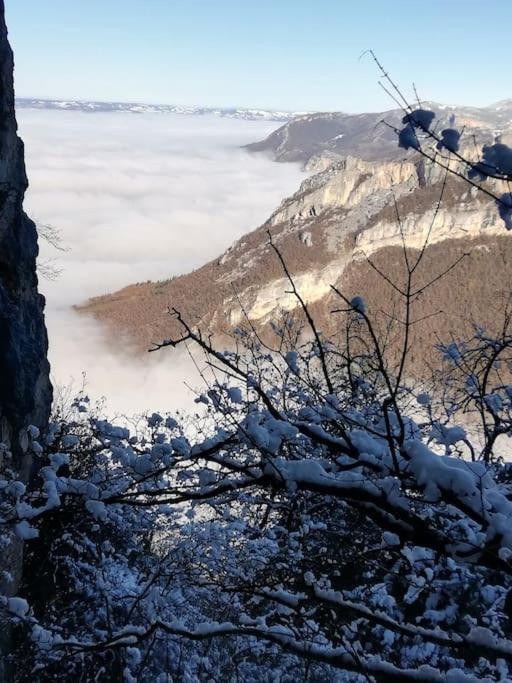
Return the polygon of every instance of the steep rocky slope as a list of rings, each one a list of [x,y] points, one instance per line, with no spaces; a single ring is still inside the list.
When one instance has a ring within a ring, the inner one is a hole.
[[[36,227],[23,211],[23,197],[28,184],[25,171],[23,142],[18,138],[14,106],[13,75],[13,60],[3,16],[4,4],[0,1],[0,379],[0,411],[1,441],[10,447],[16,459],[16,465],[27,477],[30,469],[30,458],[25,453],[25,430],[30,423],[43,428],[47,421],[51,400],[49,380],[49,366],[46,358],[47,340],[43,314],[44,298],[39,294],[36,273],[36,259],[38,251]]]
[[[95,298],[80,309],[106,323],[114,333],[125,332],[139,351],[177,331],[167,312],[169,306],[177,307],[192,322],[221,336],[225,335],[248,316],[261,331],[265,331],[278,310],[293,310],[298,302],[286,292],[289,288],[279,263],[268,244],[268,230],[281,251],[303,296],[312,307],[319,322],[326,331],[334,331],[338,322],[329,312],[332,308],[330,284],[336,284],[349,293],[362,293],[377,312],[392,301],[383,284],[376,281],[365,259],[370,254],[393,280],[402,277],[402,232],[410,249],[421,248],[436,214],[423,271],[419,275],[424,279],[437,272],[436,263],[448,265],[466,251],[470,255],[432,291],[428,306],[445,311],[426,326],[418,326],[419,356],[426,357],[437,337],[467,331],[467,320],[473,319],[489,325],[498,314],[491,305],[506,294],[512,245],[493,204],[460,180],[449,180],[440,208],[435,212],[443,183],[439,168],[426,166],[421,158],[412,157],[405,161],[368,161],[349,156],[333,163],[325,170],[304,181],[297,193],[285,200],[264,225],[238,241],[218,259],[187,275],[163,282],[133,285],[113,294]],[[401,232],[396,217],[397,209],[400,216]],[[475,296],[468,299],[467,292],[474,292]]]
[[[8,468],[25,482],[30,478],[32,463],[27,427],[32,424],[44,430],[48,419],[51,402],[51,387],[49,381],[49,366],[46,358],[47,340],[43,314],[44,300],[39,294],[36,274],[37,236],[35,225],[23,212],[23,197],[28,184],[25,172],[23,145],[17,134],[14,104],[13,73],[13,56],[8,42],[4,14],[4,1],[0,0],[0,480]],[[12,538],[10,544],[0,549],[0,595],[11,595],[15,593],[20,578],[22,549],[20,540]],[[2,655],[7,646],[8,630],[0,619],[0,680],[9,680],[9,672],[5,669]]]

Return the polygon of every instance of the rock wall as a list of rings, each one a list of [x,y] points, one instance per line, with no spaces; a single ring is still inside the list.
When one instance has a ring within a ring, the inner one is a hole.
[[[38,250],[36,225],[23,212],[23,199],[28,184],[25,169],[23,144],[17,134],[14,101],[13,70],[13,56],[8,40],[4,12],[4,1],[0,0],[0,478],[14,476],[28,483],[35,469],[30,446],[29,425],[33,425],[44,431],[49,417],[52,395],[47,357],[47,337],[44,319],[44,298],[38,292],[36,261]],[[12,537],[10,544],[0,550],[0,594],[11,595],[16,593],[21,575],[22,553],[22,542]],[[8,648],[8,632],[0,618],[0,654]],[[9,680],[9,675],[0,656],[0,681]]]
[[[25,479],[29,478],[31,467],[30,457],[27,453],[25,434],[30,423],[44,429],[48,419],[52,396],[47,357],[47,337],[44,319],[44,298],[38,291],[36,264],[38,249],[36,226],[23,211],[23,198],[28,185],[25,169],[23,144],[18,136],[14,105],[13,68],[13,55],[8,42],[4,14],[4,1],[0,0],[0,417],[1,441],[9,446],[13,453],[15,466]]]

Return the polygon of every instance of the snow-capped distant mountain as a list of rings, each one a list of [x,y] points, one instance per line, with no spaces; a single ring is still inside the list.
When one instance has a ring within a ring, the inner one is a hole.
[[[136,103],[103,102],[76,100],[54,100],[23,98],[17,98],[16,103],[18,108],[83,111],[92,113],[99,112],[125,112],[138,114],[149,113],[155,113],[191,115],[214,115],[229,118],[249,120],[264,120],[282,122],[286,122],[297,116],[305,114],[305,112],[291,112],[260,109],[226,108],[219,108],[196,106],[164,105],[155,105]]]

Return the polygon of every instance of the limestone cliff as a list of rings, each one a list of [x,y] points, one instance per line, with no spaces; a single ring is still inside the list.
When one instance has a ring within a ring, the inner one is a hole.
[[[365,256],[381,260],[391,278],[401,277],[400,265],[402,238],[411,249],[421,248],[429,234],[429,269],[434,271],[436,261],[456,260],[465,250],[471,254],[459,268],[448,276],[447,284],[462,279],[445,302],[445,290],[440,286],[432,291],[433,305],[444,309],[444,317],[437,320],[437,328],[420,339],[426,350],[437,336],[465,332],[464,323],[456,311],[463,305],[469,318],[487,324],[491,309],[489,302],[495,302],[501,286],[507,283],[512,244],[493,203],[474,191],[462,180],[450,179],[446,186],[440,207],[436,209],[442,186],[442,174],[437,167],[426,166],[420,157],[412,155],[405,161],[369,161],[354,157],[332,160],[327,168],[304,181],[298,191],[283,202],[263,226],[239,240],[218,259],[189,274],[164,282],[133,285],[114,294],[95,298],[79,309],[94,315],[117,333],[122,332],[132,339],[136,350],[144,351],[154,342],[167,337],[174,328],[166,312],[169,305],[178,308],[194,323],[219,335],[225,335],[248,317],[263,331],[280,310],[295,310],[298,301],[286,292],[289,288],[279,263],[268,245],[268,229],[284,256],[297,285],[307,302],[314,307],[320,324],[329,330],[335,325],[331,315],[331,283],[349,291],[354,288],[382,307],[382,289],[367,273]],[[475,286],[479,286],[469,304],[460,298]],[[484,276],[487,269],[492,270],[492,277]],[[397,220],[397,210],[400,216],[401,230]]]
[[[251,149],[272,151],[276,160],[299,159],[315,174],[306,179],[295,194],[284,200],[264,225],[240,239],[218,259],[189,274],[164,282],[133,285],[114,294],[98,297],[79,308],[106,323],[117,335],[120,331],[133,341],[135,350],[142,351],[176,331],[166,311],[172,305],[200,327],[225,336],[248,317],[262,332],[281,310],[295,310],[298,299],[286,293],[289,287],[279,262],[268,245],[269,229],[305,299],[315,309],[319,324],[330,331],[336,326],[330,314],[332,283],[348,291],[354,288],[381,308],[388,302],[382,299],[384,288],[376,282],[367,269],[366,256],[380,262],[391,279],[402,277],[400,265],[403,240],[409,249],[421,249],[428,237],[428,262],[431,273],[436,272],[436,261],[449,265],[467,251],[471,254],[430,293],[433,305],[444,312],[436,321],[437,327],[422,335],[419,343],[427,359],[429,349],[439,337],[467,333],[468,320],[492,323],[492,305],[507,293],[512,243],[493,202],[460,179],[449,177],[440,204],[444,172],[438,165],[427,164],[421,156],[398,149],[395,132],[378,124],[384,114],[320,114],[303,117],[286,124]],[[511,137],[512,101],[484,109],[435,107],[440,125],[456,116],[480,140],[492,140],[498,132],[505,142]],[[395,111],[387,114],[398,125],[402,113]],[[470,301],[464,293],[475,291]],[[457,281],[457,288],[443,289]],[[466,317],[457,314],[462,305]]]

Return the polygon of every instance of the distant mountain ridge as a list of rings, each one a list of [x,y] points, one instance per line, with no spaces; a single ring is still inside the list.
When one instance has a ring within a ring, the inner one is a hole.
[[[304,112],[293,112],[251,108],[235,108],[231,107],[219,108],[198,106],[164,105],[156,105],[140,103],[129,103],[76,100],[62,100],[27,98],[17,98],[16,103],[18,109],[32,109],[76,111],[91,113],[110,112],[118,112],[139,114],[148,113],[174,114],[199,116],[212,115],[227,118],[247,120],[259,120],[285,122],[304,114]]]
[[[263,140],[247,145],[247,149],[252,152],[265,152],[271,154],[276,161],[310,163],[317,155],[330,154],[339,157],[354,156],[368,161],[397,160],[405,154],[397,145],[396,134],[392,128],[382,123],[384,120],[393,127],[400,127],[403,112],[399,109],[375,113],[349,114],[338,112],[316,113],[301,115],[283,125]],[[481,141],[510,131],[512,127],[512,98],[482,108],[463,106],[445,105],[433,102],[423,102],[421,106],[436,113],[436,124],[440,130],[454,125],[460,129],[470,130]]]

